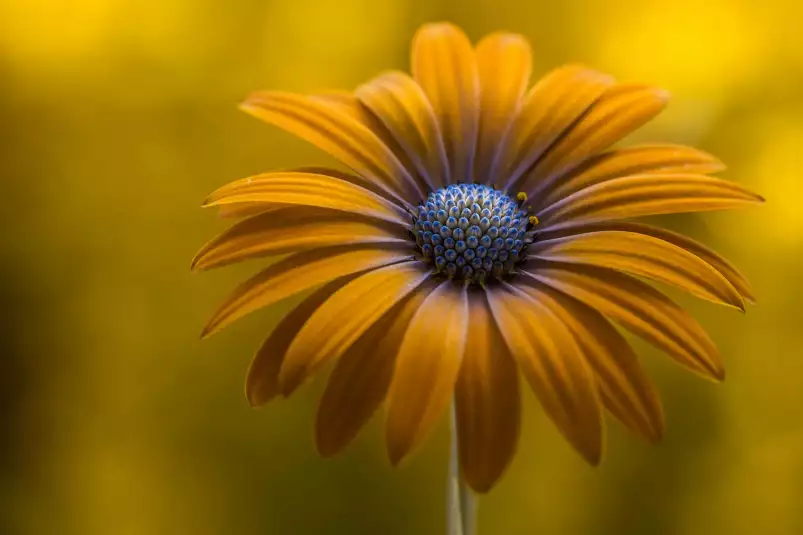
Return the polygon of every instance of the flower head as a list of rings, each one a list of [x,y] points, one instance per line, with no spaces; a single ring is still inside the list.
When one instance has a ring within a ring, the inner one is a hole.
[[[674,285],[704,299],[742,310],[752,295],[747,282],[725,259],[690,238],[630,219],[651,215],[724,209],[762,202],[760,197],[733,183],[709,175],[724,168],[716,158],[692,148],[664,143],[610,149],[612,145],[659,113],[667,102],[667,93],[649,86],[617,83],[610,77],[576,64],[554,69],[529,88],[530,48],[524,37],[504,33],[490,34],[473,47],[461,30],[450,24],[424,25],[413,41],[412,77],[399,71],[382,74],[351,93],[304,95],[264,91],[247,98],[243,109],[316,145],[350,168],[351,172],[314,168],[272,172],[231,183],[214,192],[205,203],[242,219],[201,249],[193,267],[206,269],[261,256],[286,255],[240,286],[215,314],[203,333],[210,334],[252,311],[308,291],[308,296],[282,319],[256,354],[245,385],[250,404],[261,405],[278,394],[289,395],[326,362],[336,362],[316,415],[316,443],[326,457],[342,450],[384,401],[387,409],[386,440],[392,463],[402,460],[425,436],[454,398],[460,462],[466,481],[479,492],[494,485],[515,452],[520,420],[520,373],[558,429],[590,464],[600,462],[604,408],[637,434],[654,441],[662,437],[664,422],[659,400],[635,353],[611,320],[652,343],[684,367],[710,379],[721,380],[725,372],[715,346],[696,320],[642,278]]]

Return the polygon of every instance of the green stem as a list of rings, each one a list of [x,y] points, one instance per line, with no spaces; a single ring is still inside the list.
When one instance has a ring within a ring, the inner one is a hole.
[[[467,486],[461,475],[459,466],[456,422],[454,408],[451,410],[451,443],[449,469],[448,496],[447,502],[448,506],[447,517],[447,535],[476,535],[476,499],[472,492]]]

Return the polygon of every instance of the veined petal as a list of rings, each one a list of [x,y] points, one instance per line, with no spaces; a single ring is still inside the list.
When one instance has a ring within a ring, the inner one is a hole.
[[[450,166],[450,182],[472,182],[473,162],[478,131],[479,109],[479,84],[476,59],[472,45],[460,28],[448,23],[426,24],[415,35],[412,46],[412,69],[413,77],[423,89],[429,100],[438,120]]]
[[[509,349],[544,409],[571,445],[592,465],[597,465],[601,459],[603,426],[601,411],[594,375],[568,327],[562,322],[545,306],[509,284],[488,291],[488,298],[492,312]]]
[[[239,286],[217,310],[202,332],[202,337],[209,336],[236,320],[256,310],[343,276],[413,259],[412,251],[382,249],[377,247],[356,249],[352,246],[334,248],[316,249],[295,254],[276,262]]]
[[[559,228],[567,223],[632,218],[654,215],[690,212],[721,210],[763,202],[763,198],[734,183],[712,177],[701,175],[669,174],[665,175],[636,175],[608,180],[583,189],[561,200],[539,212],[538,217],[547,224],[543,228]]]
[[[531,48],[526,38],[520,35],[500,32],[488,35],[476,45],[476,52],[480,90],[480,107],[479,130],[475,168],[475,182],[488,183],[493,162],[500,146],[500,141],[504,138],[513,118],[518,111],[520,103],[529,82],[532,66]]]
[[[221,205],[218,210],[218,217],[225,219],[232,219],[249,217],[264,213],[269,211],[278,209],[283,206],[270,203],[262,203],[256,202],[254,203],[245,203]]]
[[[588,159],[585,163],[565,175],[555,175],[545,178],[536,188],[533,208],[543,208],[582,189],[604,181],[620,177],[639,174],[709,174],[724,170],[724,164],[714,156],[691,147],[671,144],[644,144],[609,151]]]
[[[319,405],[316,421],[316,444],[321,456],[330,457],[338,453],[351,442],[385,398],[391,382],[399,348],[413,316],[434,287],[430,280],[424,284],[395,306],[361,336],[337,361]]]
[[[469,324],[466,351],[455,388],[455,408],[458,451],[463,475],[471,488],[478,492],[486,492],[491,488],[507,467],[515,452],[519,435],[521,407],[517,366],[492,315],[484,291],[471,291],[468,296]]]
[[[316,310],[301,329],[289,348],[280,371],[279,382],[282,392],[285,396],[291,393],[324,362],[338,358],[380,318],[397,303],[421,285],[431,274],[418,262],[402,262],[373,270],[344,286]]]
[[[209,269],[261,256],[284,254],[323,247],[372,243],[390,246],[397,243],[401,248],[410,243],[407,230],[398,225],[386,223],[354,214],[302,206],[298,207],[285,207],[260,214],[236,223],[205,245],[193,260],[192,269]]]
[[[434,190],[447,185],[449,176],[448,163],[441,133],[432,106],[421,88],[416,81],[404,73],[393,71],[378,77],[357,89],[356,95],[382,122],[405,152],[417,171],[424,177],[430,189]]]
[[[574,124],[601,96],[613,82],[612,78],[579,65],[567,65],[556,69],[544,76],[529,92],[512,124],[504,143],[498,164],[494,165],[496,176],[492,179],[502,183],[507,190],[516,192],[525,177],[525,172],[563,135],[568,132]]]
[[[649,285],[625,274],[604,267],[572,264],[556,264],[540,261],[528,261],[522,273],[573,297],[621,323],[627,329],[642,337],[662,350],[684,367],[704,377],[718,381],[724,380],[724,370],[721,359],[713,343],[704,330],[689,314],[660,292]]]
[[[235,181],[220,188],[211,194],[205,201],[204,206],[220,206],[228,204],[252,203],[260,202],[285,205],[310,206],[366,215],[401,225],[409,224],[409,216],[398,206],[366,189],[331,176],[298,172],[273,172]]]
[[[451,400],[465,350],[469,318],[466,286],[459,287],[450,280],[442,283],[425,299],[412,318],[398,352],[394,374],[388,395],[386,438],[388,453],[392,464],[397,464],[422,440],[435,424]]]
[[[548,306],[571,330],[587,361],[594,372],[600,391],[600,397],[606,408],[635,433],[651,441],[658,441],[663,435],[665,423],[660,401],[651,381],[638,360],[637,356],[625,339],[602,314],[576,300],[545,285],[533,281],[530,286],[523,285],[519,288],[532,297]]]
[[[527,249],[531,257],[556,262],[587,264],[606,267],[673,285],[701,298],[720,304],[728,305],[744,311],[744,305],[739,293],[728,280],[713,267],[692,253],[668,242],[643,234],[613,230],[606,230],[587,233],[544,241],[540,240]]]
[[[404,169],[418,182],[420,188],[429,189],[429,187],[418,173],[410,158],[394,136],[377,116],[362,102],[357,97],[353,92],[341,91],[331,91],[312,95],[310,98],[334,107],[339,111],[347,115],[367,128],[383,142],[399,161]]]
[[[252,407],[257,407],[265,404],[280,393],[278,381],[279,371],[287,349],[300,328],[313,312],[336,291],[352,279],[354,275],[337,279],[319,288],[283,317],[256,353],[248,372],[245,385],[246,397]]]
[[[403,210],[410,208],[411,204],[399,201],[398,197],[388,191],[374,181],[354,173],[320,166],[304,166],[291,169],[291,171],[309,173],[330,176],[351,183],[368,190],[385,199],[391,202],[395,208]],[[385,143],[394,150],[394,154],[398,153],[400,158],[405,156],[398,147],[391,147],[393,144],[393,140],[380,123],[373,115],[358,102],[353,105],[362,111],[361,113],[365,116],[363,120],[376,134]],[[408,162],[404,163],[406,168],[412,169]]]
[[[588,111],[550,150],[548,154],[538,162],[529,175],[524,189],[531,198],[537,198],[545,179],[549,177],[562,174],[577,166],[589,157],[595,155],[634,131],[649,121],[664,109],[668,101],[668,92],[648,86],[632,84],[618,84],[609,88]]]
[[[539,233],[539,241],[552,239],[598,231],[621,231],[642,234],[662,240],[677,246],[695,255],[713,267],[725,277],[744,299],[750,302],[755,302],[754,293],[747,279],[729,262],[723,257],[701,243],[681,234],[662,228],[642,223],[625,221],[613,221],[598,223],[580,223],[557,230],[547,230]]]
[[[394,155],[370,129],[337,108],[310,97],[281,92],[258,92],[251,95],[241,106],[244,111],[290,132],[324,150],[361,175],[374,181],[402,201],[411,202],[424,196],[416,182]]]

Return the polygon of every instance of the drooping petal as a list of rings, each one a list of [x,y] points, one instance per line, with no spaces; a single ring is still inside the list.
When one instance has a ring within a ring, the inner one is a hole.
[[[713,156],[692,147],[670,144],[644,144],[609,151],[590,158],[584,163],[567,174],[546,177],[534,193],[532,208],[541,209],[586,187],[615,178],[639,174],[708,174],[724,170],[724,164]]]
[[[492,164],[500,146],[500,141],[504,138],[513,118],[517,113],[531,75],[531,50],[528,40],[521,35],[499,32],[488,35],[478,43],[475,49],[480,88],[480,107],[479,132],[475,166],[475,182],[488,184]]]
[[[279,372],[287,349],[300,328],[313,312],[336,291],[352,279],[354,275],[337,279],[323,286],[311,294],[286,315],[279,322],[257,352],[250,366],[246,379],[245,391],[247,399],[252,407],[262,406],[280,393],[278,379]]]
[[[463,475],[471,488],[478,492],[485,492],[489,490],[507,467],[515,452],[519,434],[521,406],[519,391],[517,366],[491,313],[484,291],[470,291],[469,296],[469,323],[466,351],[455,388],[455,412],[459,457]]]
[[[567,65],[553,70],[538,81],[528,94],[513,122],[499,154],[499,160],[494,166],[494,182],[501,182],[508,191],[517,191],[525,176],[525,172],[563,135],[570,135],[570,129],[577,121],[601,96],[613,82],[612,78],[579,65]]]
[[[724,370],[721,359],[714,345],[703,328],[689,314],[660,292],[649,285],[623,273],[603,267],[573,264],[560,264],[529,260],[521,274],[535,279],[573,297],[621,323],[624,327],[647,340],[666,353],[684,367],[706,378],[719,381],[724,379]]]
[[[701,243],[681,234],[662,228],[643,223],[624,221],[613,221],[598,223],[581,223],[558,230],[547,230],[539,233],[539,240],[547,240],[591,232],[606,231],[619,231],[637,233],[663,240],[692,253],[716,269],[728,280],[744,299],[750,302],[755,302],[754,293],[748,281],[734,266],[723,257]]]
[[[373,270],[344,286],[317,309],[301,329],[289,347],[280,371],[279,382],[283,395],[289,395],[324,362],[338,358],[380,318],[397,303],[419,287],[431,275],[420,262],[402,262]]]
[[[397,244],[401,247],[410,242],[406,229],[398,225],[386,223],[354,214],[301,206],[297,207],[285,207],[260,214],[236,223],[205,245],[193,260],[192,269],[209,269],[261,256],[284,254],[324,247],[373,243],[388,245]]]
[[[400,207],[366,189],[331,176],[298,172],[284,172],[278,171],[235,181],[220,188],[211,194],[205,201],[204,206],[220,206],[228,204],[236,204],[261,202],[275,204],[301,206],[310,206],[366,215],[401,225],[409,224],[410,218]]]
[[[430,294],[413,316],[399,349],[393,378],[388,395],[386,438],[388,452],[391,463],[395,465],[419,443],[436,423],[453,397],[454,387],[465,351],[469,316],[466,287],[458,288],[451,280],[442,283]]]
[[[413,259],[412,251],[374,248],[355,249],[351,246],[346,247],[324,248],[301,252],[278,261],[237,287],[213,315],[202,332],[202,337],[208,336],[220,330],[234,321],[254,311],[330,281],[351,274],[369,270],[378,267]]]
[[[579,165],[588,158],[595,155],[634,131],[649,121],[664,109],[668,101],[668,92],[648,86],[633,84],[618,84],[611,87],[601,96],[581,119],[562,137],[536,165],[529,174],[524,189],[531,198],[537,198],[546,178],[563,174]]]
[[[677,213],[721,210],[763,202],[762,198],[734,183],[712,177],[701,175],[668,174],[664,175],[636,175],[608,180],[581,190],[551,205],[538,213],[538,217],[546,223],[544,228],[559,228],[567,223],[601,221]]]
[[[409,203],[421,198],[423,194],[415,180],[402,165],[387,146],[368,128],[337,108],[310,97],[281,92],[258,92],[251,95],[241,106],[244,111],[290,132],[324,150],[361,175],[374,181],[400,200]]]
[[[571,445],[592,465],[598,464],[601,458],[603,428],[601,410],[594,376],[571,332],[549,309],[516,288],[506,284],[488,291],[490,307],[507,345],[544,409]]]
[[[417,171],[424,177],[430,189],[434,190],[447,184],[449,175],[448,164],[443,139],[432,106],[418,83],[406,74],[394,70],[378,77],[357,89],[356,95],[381,121],[405,152]]]
[[[606,230],[536,242],[527,250],[531,257],[550,261],[603,266],[673,285],[701,298],[720,304],[725,304],[744,311],[744,304],[738,291],[722,274],[703,260],[682,248],[665,241],[643,234],[612,230]]]
[[[448,23],[425,24],[415,35],[412,46],[412,69],[413,77],[423,89],[432,105],[443,137],[450,170],[450,182],[473,182],[472,174],[479,119],[479,84],[475,54],[470,41],[460,28]]]
[[[392,378],[399,348],[413,316],[434,287],[431,281],[427,281],[389,311],[350,347],[337,361],[319,405],[316,421],[316,444],[319,452],[326,458],[341,452],[354,438],[386,397]]]
[[[521,285],[520,289],[532,297],[548,306],[571,330],[587,361],[594,372],[599,387],[602,402],[616,417],[637,434],[653,442],[660,440],[666,427],[660,401],[652,383],[639,361],[636,354],[625,339],[601,313],[572,298],[536,281],[531,281],[530,285]]]

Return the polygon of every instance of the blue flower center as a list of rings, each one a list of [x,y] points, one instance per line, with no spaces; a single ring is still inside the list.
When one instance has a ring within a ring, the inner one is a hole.
[[[474,184],[457,184],[444,187],[430,194],[426,200],[419,205],[413,224],[412,232],[423,256],[431,261],[436,272],[445,274],[450,278],[483,284],[488,277],[500,279],[513,272],[515,265],[522,258],[525,245],[532,241],[532,235],[528,231],[533,222],[517,200],[489,186]]]

